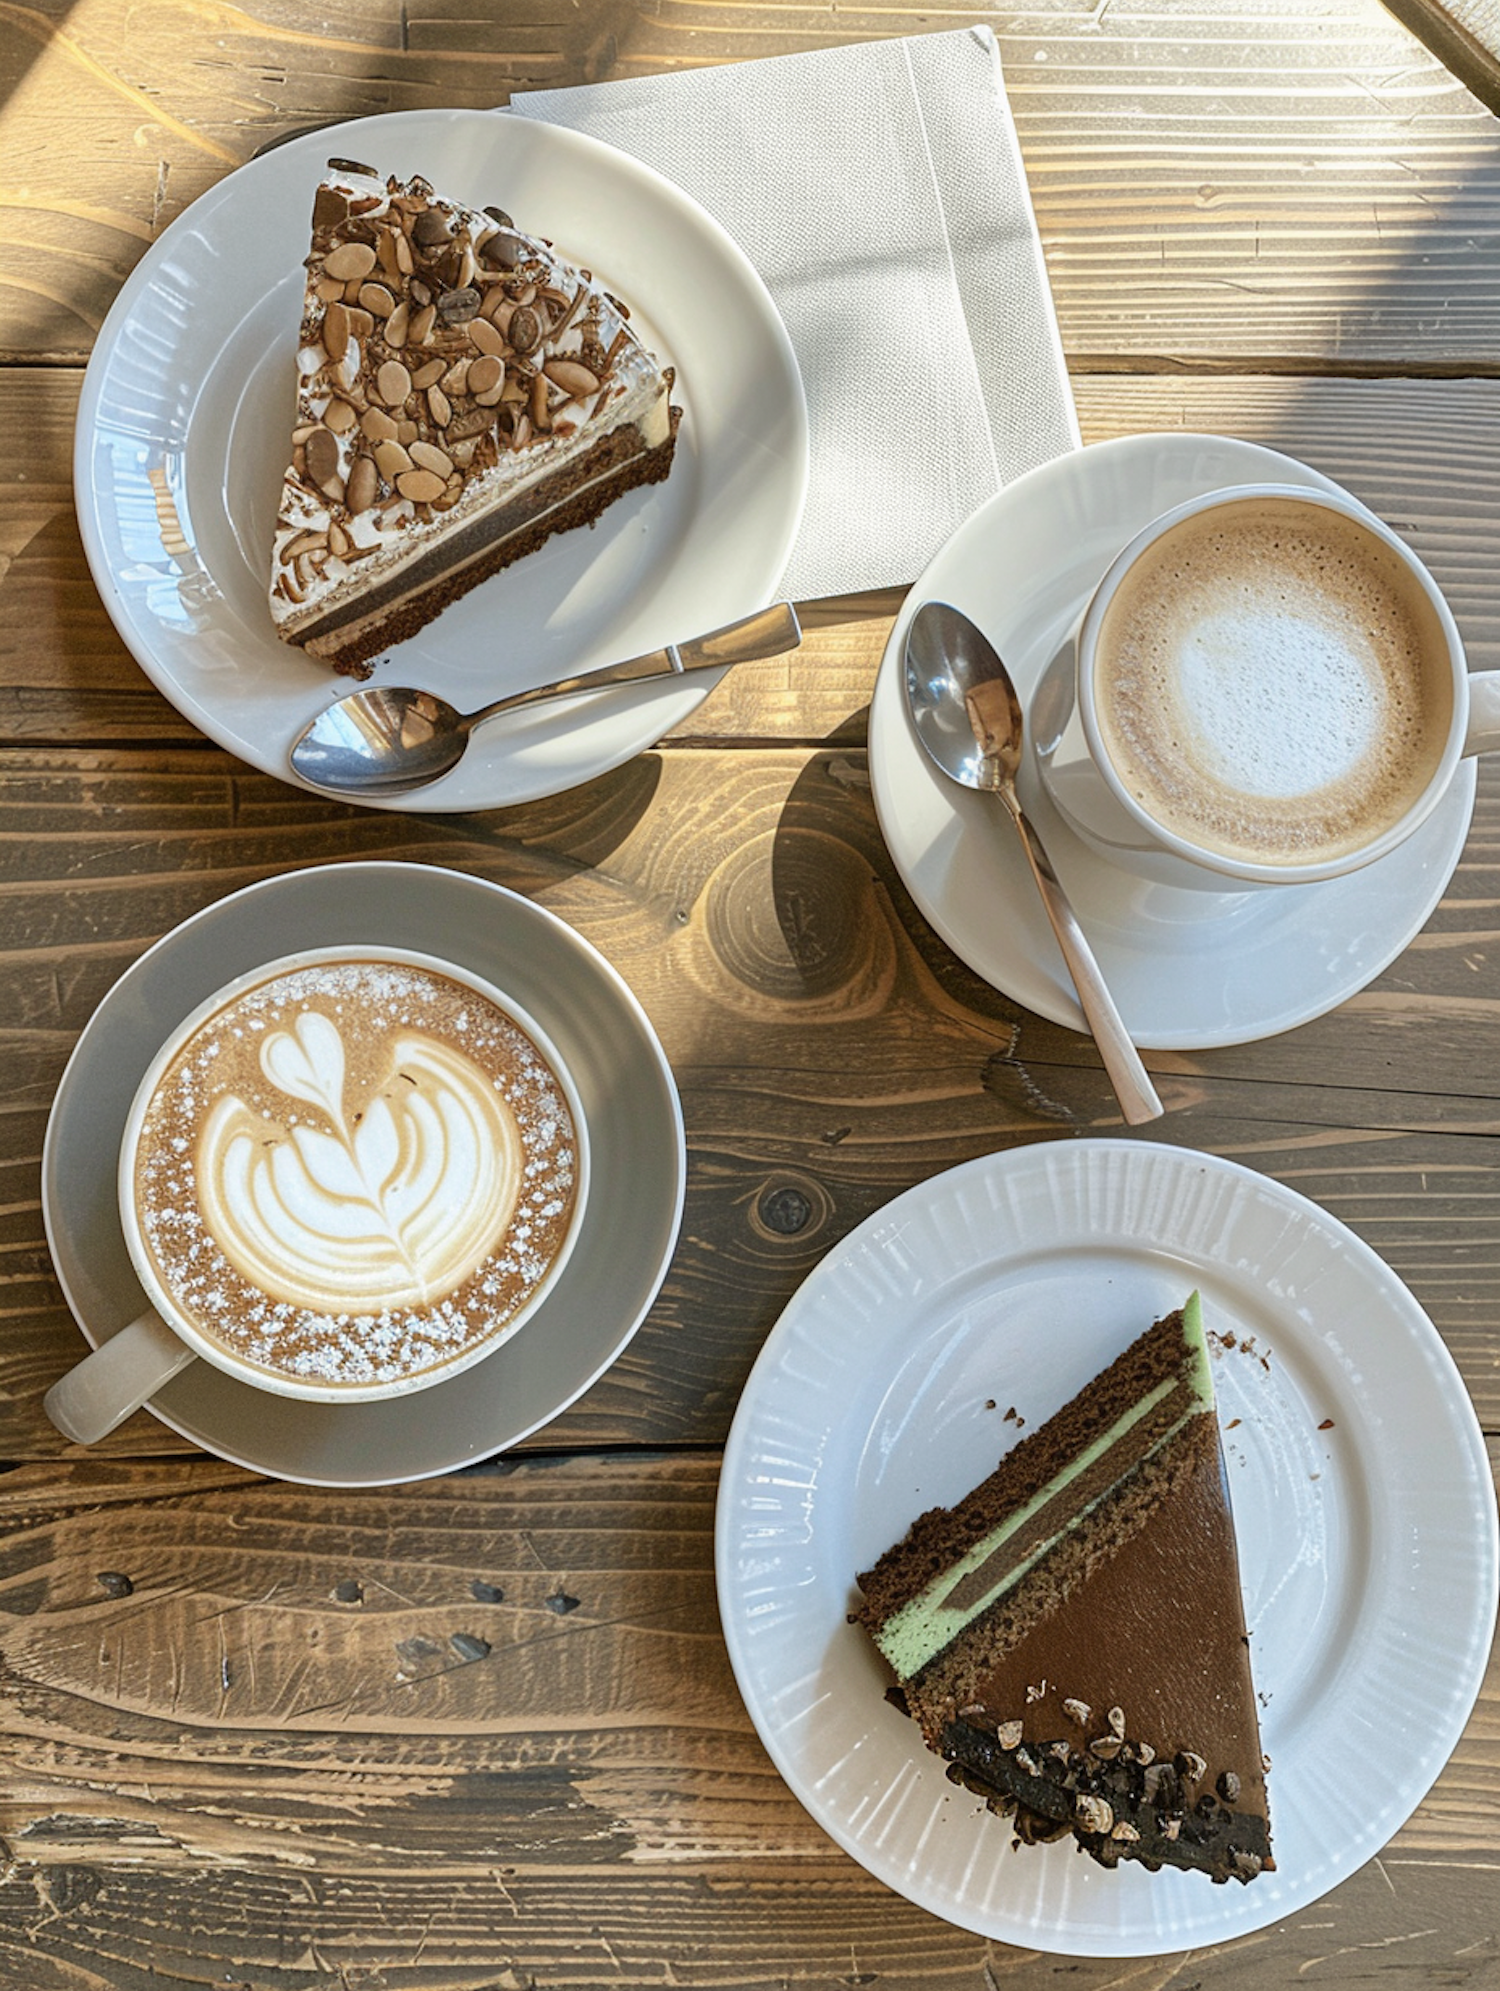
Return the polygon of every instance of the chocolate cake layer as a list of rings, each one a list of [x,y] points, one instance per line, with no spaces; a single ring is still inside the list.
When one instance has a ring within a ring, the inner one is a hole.
[[[898,1672],[902,1703],[957,1780],[1015,1819],[1017,1839],[1032,1843],[1070,1834],[1106,1867],[1125,1859],[1189,1868],[1244,1881],[1273,1865],[1258,1724],[1208,1352],[1196,1294],[1183,1311],[1157,1323],[952,1509],[930,1509],[860,1582],[865,1594],[857,1615]]]

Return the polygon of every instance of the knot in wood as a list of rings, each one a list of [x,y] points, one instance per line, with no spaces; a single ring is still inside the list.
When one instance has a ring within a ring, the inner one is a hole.
[[[768,1230],[783,1235],[793,1235],[805,1228],[813,1213],[811,1201],[801,1190],[791,1185],[784,1185],[765,1191],[760,1200],[758,1213],[762,1222]]]

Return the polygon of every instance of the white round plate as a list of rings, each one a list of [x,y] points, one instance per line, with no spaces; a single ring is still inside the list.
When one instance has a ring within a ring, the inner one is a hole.
[[[1056,1023],[1082,1031],[1083,1018],[1016,834],[991,797],[958,789],[926,759],[907,712],[901,663],[910,618],[926,599],[947,600],[981,625],[1012,671],[1025,706],[1112,557],[1146,522],[1185,498],[1235,482],[1270,481],[1338,489],[1323,475],[1275,451],[1234,439],[1176,433],[1123,438],[1084,447],[1023,475],[972,515],[930,564],[904,603],[883,657],[869,719],[870,771],[879,820],[897,868],[923,915],[957,955],[997,989]],[[1385,859],[1328,883],[1225,893],[1151,885],[1106,862],[1081,842],[1050,801],[1027,751],[1020,772],[1021,797],[1082,922],[1131,1035],[1141,1048],[1202,1049],[1269,1037],[1329,1011],[1365,986],[1403,951],[1437,906],[1464,848],[1477,784],[1474,763],[1468,760],[1428,822]]]
[[[1236,1163],[1136,1140],[1031,1144],[966,1164],[905,1193],[862,1224],[811,1273],[780,1318],[750,1376],[726,1448],[717,1513],[716,1562],[722,1620],[739,1686],[760,1736],[792,1791],[839,1844],[890,1887],[964,1928],[994,1939],[1078,1956],[1153,1955],[1221,1942],[1286,1918],[1344,1879],[1383,1846],[1425,1795],[1458,1741],[1481,1685],[1496,1617],[1497,1535],[1493,1486],[1477,1421],[1451,1356],[1414,1298],[1372,1250],[1312,1202]],[[1274,1870],[1243,1886],[1127,1865],[1108,1873],[1067,1843],[1017,1849],[1010,1826],[952,1785],[911,1722],[883,1700],[889,1676],[863,1631],[847,1622],[862,1571],[929,1505],[952,1503],[991,1471],[1016,1434],[1011,1407],[1032,1431],[1147,1326],[1198,1289],[1220,1352],[1214,1365],[1269,1778]]]
[[[630,302],[634,328],[679,378],[673,397],[685,412],[669,479],[617,501],[592,528],[564,534],[474,591],[377,665],[377,682],[430,688],[469,710],[507,693],[706,632],[772,600],[798,527],[807,478],[807,422],[799,371],[781,320],[760,278],[733,240],[675,185],[610,147],[563,129],[487,111],[393,113],[311,133],[251,161],[201,197],[151,247],[122,290],[101,331],[84,380],[75,441],[75,486],[83,542],[97,586],[123,639],[156,686],[205,734],[255,766],[293,782],[285,755],[299,729],[351,684],[276,638],[267,602],[270,544],[291,437],[296,349],[313,192],[329,156],[351,157],[480,206],[499,205]],[[458,770],[436,785],[374,806],[423,811],[481,810],[556,793],[620,764],[683,722],[718,679],[709,675],[589,695],[481,731]]]
[[[591,1182],[579,1239],[553,1290],[521,1331],[463,1374],[405,1398],[331,1406],[270,1395],[198,1360],[163,1388],[148,1406],[171,1429],[217,1455],[277,1478],[327,1486],[383,1485],[429,1477],[475,1463],[517,1443],[575,1401],[620,1355],[656,1297],[675,1247],[685,1188],[685,1142],[678,1094],[664,1052],[636,998],[602,956],[561,919],[501,886],[443,868],[380,861],[328,865],[268,878],[216,902],[175,928],[138,960],[105,995],[65,1069],[48,1122],[42,1165],[43,1214],[54,1265],[71,1311],[94,1346],[130,1321],[145,1305],[118,1222],[115,1162],[130,1101],[165,1033],[216,989],[246,970],[305,947],[376,942],[447,958],[514,998],[548,1035],[578,1087],[591,1142]]]

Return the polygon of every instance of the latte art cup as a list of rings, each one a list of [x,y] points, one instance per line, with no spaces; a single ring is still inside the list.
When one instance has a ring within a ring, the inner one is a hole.
[[[1469,674],[1453,614],[1425,566],[1397,534],[1346,493],[1292,484],[1220,489],[1181,504],[1144,527],[1110,564],[1084,612],[1073,643],[1044,674],[1033,714],[1038,771],[1049,795],[1069,824],[1098,855],[1152,882],[1219,891],[1331,879],[1381,858],[1419,828],[1444,796],[1463,757],[1500,746],[1500,673]]]
[[[588,1141],[581,1097],[558,1052],[536,1022],[501,991],[445,960],[373,943],[300,953],[259,966],[215,993],[172,1030],[142,1079],[125,1124],[118,1171],[121,1230],[150,1307],[69,1372],[47,1396],[48,1415],[78,1443],[96,1442],[194,1358],[201,1358],[257,1389],[334,1406],[402,1395],[448,1381],[524,1327],[552,1291],[577,1238],[587,1195]]]

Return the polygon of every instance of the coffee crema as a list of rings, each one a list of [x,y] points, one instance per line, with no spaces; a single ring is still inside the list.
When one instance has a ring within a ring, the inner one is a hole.
[[[558,1077],[528,1031],[478,991],[421,964],[380,959],[372,955],[291,967],[234,994],[178,1047],[152,1091],[136,1142],[132,1181],[137,1226],[159,1282],[187,1322],[240,1363],[336,1393],[341,1387],[425,1380],[498,1335],[537,1292],[567,1241],[579,1187],[579,1135]]]
[[[1314,504],[1267,496],[1227,502],[1185,519],[1143,550],[1123,579],[1102,618],[1094,659],[1094,705],[1104,749],[1125,789],[1157,824],[1201,849],[1244,861],[1292,867],[1334,860],[1373,843],[1403,818],[1425,791],[1443,755],[1453,712],[1449,654],[1441,622],[1419,580],[1386,543],[1352,518]]]

